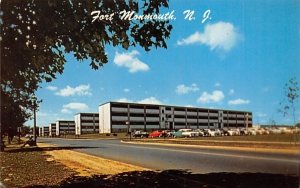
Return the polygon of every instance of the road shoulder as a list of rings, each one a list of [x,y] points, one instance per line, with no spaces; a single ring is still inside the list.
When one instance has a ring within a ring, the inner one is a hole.
[[[90,155],[79,152],[66,149],[62,149],[54,150],[50,149],[56,146],[43,143],[38,143],[38,146],[46,149],[46,154],[50,156],[47,160],[54,160],[58,162],[79,173],[80,176],[91,176],[97,174],[101,174],[112,175],[125,172],[136,171],[143,171],[148,169],[133,165],[124,163]]]

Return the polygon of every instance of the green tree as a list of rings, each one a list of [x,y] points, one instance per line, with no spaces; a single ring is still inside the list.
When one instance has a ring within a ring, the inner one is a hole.
[[[25,113],[25,112],[20,105],[11,100],[11,98],[3,93],[1,93],[1,99],[2,99],[1,103],[1,132],[5,133],[3,134],[1,134],[1,140],[3,140],[3,139],[4,134],[9,138],[8,139],[8,140],[9,145],[11,141],[16,134],[17,136],[17,129],[18,127],[22,127],[27,118],[29,118],[28,114]],[[4,126],[2,126],[2,125],[6,125]]]
[[[37,105],[35,100],[32,100],[35,92],[38,88],[40,83],[44,81],[49,82],[56,77],[57,72],[62,74],[66,62],[65,53],[72,53],[78,61],[89,60],[92,69],[97,69],[108,62],[108,58],[104,48],[108,45],[119,46],[125,49],[131,47],[140,46],[146,51],[160,47],[167,48],[166,40],[169,38],[172,27],[168,20],[122,20],[118,13],[124,10],[129,11],[134,11],[140,14],[159,14],[162,9],[168,8],[168,0],[88,0],[2,0],[1,5],[0,17],[1,33],[1,93],[9,97],[1,99],[5,103],[12,102],[18,104],[25,116],[21,116],[27,119],[32,114],[33,108]],[[109,15],[114,14],[113,20],[97,20],[93,22],[92,11],[99,11],[104,15]],[[9,125],[1,122],[1,127]],[[17,109],[14,113],[21,113]]]
[[[293,121],[295,125],[296,123],[296,114],[295,116],[296,108],[296,103],[298,102],[299,94],[299,88],[298,83],[295,77],[293,78],[292,78],[286,83],[284,87],[285,97],[283,101],[283,102],[280,103],[281,109],[280,107],[279,112],[283,113],[283,116],[290,116],[290,114],[293,118]]]

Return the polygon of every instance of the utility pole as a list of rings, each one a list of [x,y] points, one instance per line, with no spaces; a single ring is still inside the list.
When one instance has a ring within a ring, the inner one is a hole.
[[[246,129],[248,132],[248,127],[249,115],[250,114],[246,113]]]
[[[34,97],[34,106],[33,110],[34,116],[34,123],[33,130],[34,142],[35,147],[36,145],[37,136],[36,133],[36,103],[37,101],[35,95]]]
[[[129,131],[127,131],[129,135],[130,139],[131,142],[131,134],[130,121],[126,121],[127,129]]]

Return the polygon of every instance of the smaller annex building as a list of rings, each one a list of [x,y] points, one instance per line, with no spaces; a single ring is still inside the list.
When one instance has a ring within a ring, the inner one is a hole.
[[[60,120],[56,121],[56,136],[65,135],[74,135],[75,133],[75,121],[63,120]]]
[[[86,134],[99,133],[99,114],[97,113],[79,113],[74,116],[75,124],[75,134],[77,135]]]
[[[51,137],[55,137],[56,135],[56,123],[50,123],[49,126],[49,136]]]
[[[49,126],[44,126],[40,129],[42,129],[41,132],[41,136],[49,136]]]
[[[130,130],[141,130],[150,131],[160,129],[178,129],[189,128],[193,129],[202,128],[243,128],[252,127],[252,112],[246,111],[241,111],[218,109],[201,108],[178,106],[146,104],[134,103],[118,102],[109,102],[99,106],[99,123],[100,133],[105,133],[126,132]]]

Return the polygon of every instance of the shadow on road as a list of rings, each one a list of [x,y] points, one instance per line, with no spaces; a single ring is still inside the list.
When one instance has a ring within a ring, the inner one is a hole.
[[[186,170],[167,170],[159,172],[151,171],[138,171],[122,173],[113,176],[103,175],[98,175],[90,177],[81,177],[75,176],[68,179],[63,182],[58,186],[54,187],[75,188],[87,187],[91,188],[106,187],[155,187],[170,187],[174,188],[181,187],[209,187],[216,188],[214,187],[229,188],[240,187],[257,188],[261,187],[266,188],[270,187],[274,188],[278,187],[287,188],[294,188],[299,186],[299,180],[297,176],[292,176],[276,174],[256,173],[230,173],[224,172],[220,173],[198,174],[193,174]],[[35,188],[44,186],[32,186]]]
[[[11,153],[26,152],[44,151],[63,150],[69,150],[80,149],[97,148],[104,148],[102,147],[95,147],[79,146],[59,146],[55,147],[57,146],[53,146],[51,147],[31,147],[17,148],[9,149],[5,152]]]

